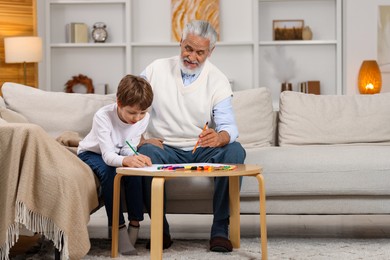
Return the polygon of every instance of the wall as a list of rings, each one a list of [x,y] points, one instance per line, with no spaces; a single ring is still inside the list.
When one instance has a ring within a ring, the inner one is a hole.
[[[362,61],[372,59],[377,60],[377,32],[378,6],[383,5],[390,5],[390,0],[344,0],[344,15],[343,13],[344,25],[343,31],[344,39],[344,45],[343,49],[344,61],[344,94],[358,94],[357,82],[358,74]],[[382,73],[382,92],[390,92],[390,73]]]
[[[344,0],[343,7],[343,74],[343,94],[358,94],[357,83],[358,72],[362,61],[368,59],[377,59],[377,27],[378,5],[390,5],[390,0]],[[169,9],[162,8],[168,6],[165,2],[153,2],[154,7],[150,10],[152,13],[144,17],[159,16],[159,21],[168,15]],[[44,36],[44,21],[40,18],[44,18],[44,1],[38,1],[38,23],[39,35]],[[238,27],[242,33],[246,36],[252,32],[253,28],[242,26],[242,24],[247,24],[247,21],[241,22],[236,20],[222,28],[222,33],[225,28]],[[241,13],[245,11],[253,12],[257,11],[248,9],[250,0],[245,0],[244,8],[232,8],[225,11],[228,16],[235,17],[234,12],[235,9]],[[382,92],[390,92],[390,73],[382,74],[383,80]],[[44,77],[45,73],[42,61],[39,65],[40,74]],[[246,19],[251,19],[252,13],[245,16],[240,15],[240,17],[246,17]],[[152,4],[150,0],[141,2],[145,5]],[[133,37],[137,38],[137,32],[135,29]],[[227,1],[231,4],[233,0],[222,0]]]
[[[272,20],[282,17],[286,19],[295,19],[299,17],[304,19],[314,28],[316,42],[312,44],[296,44],[287,43],[283,48],[287,49],[286,55],[296,60],[296,68],[300,67],[294,74],[293,85],[296,90],[298,82],[310,80],[320,80],[322,89],[324,94],[334,94],[339,93],[342,86],[340,74],[341,63],[335,55],[336,49],[340,54],[341,44],[338,25],[341,15],[335,9],[339,2],[323,0],[310,1],[304,0],[288,0],[271,2],[255,0],[238,1],[234,0],[220,0],[221,38],[210,60],[233,82],[233,90],[240,90],[264,86],[270,88],[275,105],[279,98],[281,81],[277,78],[264,60],[264,56],[268,51],[272,51],[281,44],[272,44]],[[109,92],[112,93],[124,72],[138,74],[152,61],[157,58],[179,54],[178,44],[171,42],[170,23],[170,0],[159,1],[153,0],[135,0],[131,1],[129,21],[125,28],[124,38],[128,44],[122,48],[101,49],[91,48],[70,48],[62,46],[49,49],[40,65],[40,88],[55,91],[63,91],[63,85],[69,78],[80,73],[87,75],[95,82],[103,82],[109,84]],[[63,34],[64,25],[72,20],[91,24],[97,19],[94,10],[99,13],[98,1],[92,1],[90,6],[76,4],[74,8],[88,8],[88,14],[82,15],[77,11],[63,12],[63,18],[60,14],[55,15],[58,19],[52,21],[49,27],[49,21],[45,22],[45,1],[38,1],[38,22],[39,34],[48,41],[62,41],[55,35]],[[104,50],[104,57],[110,57],[105,63],[90,61],[101,56]],[[118,53],[108,54],[119,49],[125,52],[126,57],[117,57]],[[68,64],[76,60],[84,61],[74,65]],[[113,73],[108,73],[115,65],[118,69]],[[117,28],[123,25],[113,27],[109,24],[108,29]],[[93,56],[93,52],[98,52],[100,56]],[[112,66],[107,63],[117,60]],[[46,20],[51,17],[47,13]],[[46,32],[53,34],[44,36]],[[48,10],[54,10],[52,5]],[[56,24],[58,28],[53,33]],[[89,62],[97,66],[90,66]],[[98,17],[104,17],[101,13]],[[89,3],[85,0],[80,2]],[[122,19],[113,19],[117,21]]]
[[[43,60],[39,63],[40,83],[40,88],[48,90],[61,91],[66,80],[79,73],[87,75],[93,79],[94,83],[108,83],[110,93],[114,92],[120,79],[117,74],[129,73],[138,74],[153,60],[160,57],[167,57],[179,54],[178,43],[171,43],[170,22],[171,17],[170,0],[157,1],[153,0],[136,0],[131,2],[131,14],[128,26],[131,30],[130,35],[124,34],[123,38],[130,42],[127,47],[121,49],[125,54],[130,53],[130,58],[125,61],[125,57],[111,67],[117,66],[116,74],[107,73],[107,69],[99,69],[103,67],[109,67],[108,63],[115,60],[116,56],[103,64],[97,62],[95,67],[79,65],[71,68],[64,62],[58,66],[53,66],[54,62],[62,59],[49,59],[49,55],[44,55]],[[255,77],[251,65],[253,58],[253,48],[252,39],[254,30],[252,23],[252,5],[256,0],[246,0],[241,2],[234,0],[221,0],[220,5],[220,19],[224,21],[221,25],[221,41],[225,42],[214,51],[211,60],[230,78],[234,80],[234,84],[243,88],[250,88],[256,84],[252,83]],[[48,29],[45,20],[46,11],[44,1],[38,1],[38,34],[45,39]],[[96,20],[93,15],[93,3],[89,14],[79,20],[88,24]],[[47,76],[46,66],[51,61],[52,74]],[[81,49],[84,53],[94,50],[90,48]],[[113,49],[99,49],[105,53]],[[58,52],[66,49],[57,48]],[[112,26],[108,26],[108,30],[112,29]],[[45,78],[50,78],[49,83]],[[99,1],[91,1],[95,4]],[[96,75],[96,71],[102,72]],[[70,55],[66,55],[68,60]],[[237,67],[244,68],[238,70]],[[244,44],[235,44],[239,42]]]
[[[22,0],[18,1],[0,0],[0,74],[0,86],[5,82],[12,82],[23,83],[24,79],[23,64],[6,64],[4,54],[4,38],[14,36],[28,36],[37,35],[36,10],[36,0]],[[37,86],[38,82],[38,66],[32,63],[28,63],[26,72],[27,76],[27,84],[31,86]]]

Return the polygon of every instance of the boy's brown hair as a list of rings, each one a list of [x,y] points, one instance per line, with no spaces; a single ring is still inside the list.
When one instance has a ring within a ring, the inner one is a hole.
[[[146,80],[141,77],[136,76],[132,75],[127,75],[122,78],[118,86],[117,92],[116,97],[117,95],[117,100],[121,106],[138,106],[140,110],[145,110],[151,106],[153,99],[153,93],[152,89],[150,85]]]

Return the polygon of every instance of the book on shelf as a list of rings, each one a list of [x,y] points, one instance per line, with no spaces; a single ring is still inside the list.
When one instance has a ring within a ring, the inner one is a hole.
[[[70,23],[66,25],[66,30],[67,42],[70,43],[88,43],[88,26],[84,23]]]
[[[305,93],[311,94],[315,94],[320,95],[321,91],[320,90],[320,81],[307,81],[305,82],[301,82],[299,86],[299,91]]]

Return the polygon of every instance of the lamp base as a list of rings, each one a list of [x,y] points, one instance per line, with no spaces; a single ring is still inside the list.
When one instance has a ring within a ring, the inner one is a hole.
[[[26,68],[26,62],[23,62],[24,72],[24,85],[27,85]]]

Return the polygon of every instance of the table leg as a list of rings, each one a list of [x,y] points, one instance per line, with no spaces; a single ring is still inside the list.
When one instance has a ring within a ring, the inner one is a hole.
[[[163,247],[163,219],[164,197],[164,185],[165,179],[160,177],[154,177],[152,181],[151,200],[151,243],[150,259],[155,260],[162,259]]]
[[[230,224],[230,239],[234,248],[240,248],[240,198],[239,181],[239,177],[237,176],[229,176],[229,190]]]
[[[115,259],[118,255],[118,245],[119,225],[119,216],[120,190],[121,186],[120,184],[122,175],[118,173],[115,177],[114,179],[113,204],[113,209],[112,230],[112,238],[111,253],[111,257]]]
[[[262,175],[258,174],[256,177],[258,181],[259,185],[259,190],[260,210],[260,223],[261,243],[262,259],[265,260],[267,259],[267,236],[266,215],[266,201],[265,190],[264,179]]]

